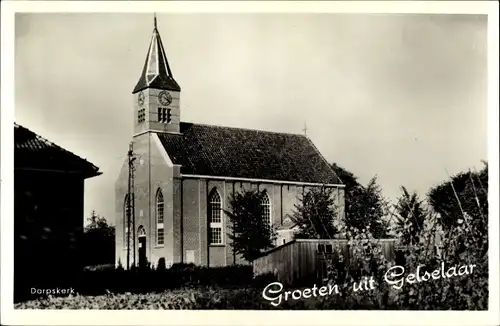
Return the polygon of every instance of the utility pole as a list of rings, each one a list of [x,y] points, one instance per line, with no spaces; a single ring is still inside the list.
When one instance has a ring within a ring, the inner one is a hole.
[[[301,129],[304,131],[304,135],[307,136],[307,129],[308,131],[306,123],[304,123],[304,129]]]
[[[137,267],[136,260],[136,228],[135,207],[135,186],[134,179],[135,173],[134,175],[135,169],[134,171],[135,166],[133,164],[136,158],[133,156],[131,160],[132,162],[130,168],[131,172],[130,181],[131,187],[132,205],[131,209],[132,219],[132,227],[133,233],[132,231],[133,239],[133,265]],[[132,144],[131,142],[131,146],[132,148]],[[134,155],[133,153],[131,154]]]
[[[132,232],[133,241],[134,263],[135,265],[135,214],[133,214],[134,201],[133,196],[133,178],[134,174],[133,171],[134,167],[133,163],[135,159],[133,151],[133,143],[131,142],[129,146],[129,150],[127,154],[128,160],[128,184],[127,207],[126,211],[127,215],[127,261],[127,270],[131,269],[130,268],[130,255],[131,245],[130,236]],[[132,217],[133,215],[133,225],[131,225],[132,221]],[[134,228],[131,233],[131,226]]]

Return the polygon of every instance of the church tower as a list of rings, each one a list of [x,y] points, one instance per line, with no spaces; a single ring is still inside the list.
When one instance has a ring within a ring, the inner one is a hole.
[[[138,82],[133,91],[134,99],[134,136],[148,131],[178,133],[180,132],[180,87],[174,79],[166,55],[157,26],[156,16],[155,15],[153,33],[142,72]]]

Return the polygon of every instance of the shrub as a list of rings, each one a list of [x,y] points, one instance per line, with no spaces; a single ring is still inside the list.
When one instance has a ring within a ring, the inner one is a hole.
[[[447,277],[412,283],[406,281],[401,289],[396,289],[385,281],[385,273],[395,263],[387,261],[381,253],[377,240],[373,238],[368,228],[363,230],[351,228],[345,232],[356,259],[345,265],[345,274],[341,275],[342,270],[332,264],[329,268],[329,283],[345,284],[343,295],[320,301],[316,308],[323,309],[399,309],[438,310],[488,310],[488,264],[487,199],[487,188],[482,188],[480,192],[474,186],[476,176],[469,174],[469,182],[462,185],[464,191],[456,192],[453,187],[454,178],[448,185],[457,202],[455,210],[450,209],[451,205],[446,206],[447,211],[446,222],[455,220],[455,225],[448,224],[443,232],[439,229],[444,225],[437,214],[426,214],[426,222],[420,233],[410,234],[417,241],[413,245],[404,247],[397,255],[398,264],[403,264],[405,270],[404,277],[421,269],[421,274],[440,269],[442,263],[447,268],[475,264],[474,272],[467,275]],[[375,289],[361,292],[353,292],[350,286],[365,276],[374,278],[376,285]],[[442,239],[439,251],[436,247],[436,239],[439,234]],[[485,182],[478,180],[478,184],[485,186]],[[462,173],[459,179],[464,182]],[[444,210],[442,204],[439,209]],[[439,191],[444,191],[441,186]],[[476,208],[472,207],[475,202]]]
[[[198,266],[191,264],[174,264],[171,268],[167,269],[163,267],[161,261],[159,261],[158,268],[154,269],[149,266],[139,268],[132,266],[130,270],[125,270],[118,268],[99,268],[101,269],[84,270],[78,278],[77,282],[76,291],[82,295],[97,295],[109,292],[114,293],[136,293],[159,292],[169,289],[173,289],[183,287],[199,287],[214,286],[223,288],[240,287],[248,287],[253,281],[253,273],[252,266],[244,265],[236,265],[232,266],[211,268]]]
[[[94,271],[107,270],[111,270],[115,269],[115,268],[114,264],[100,264],[102,265],[88,266],[84,267],[84,271]]]
[[[278,277],[272,273],[265,273],[267,274],[262,274],[255,277],[253,279],[251,283],[252,287],[259,289],[262,289],[266,287],[270,283],[278,281]]]
[[[304,303],[299,301],[289,301],[278,307],[273,306],[263,299],[260,290],[251,288],[237,289],[217,289],[208,287],[202,288],[190,289],[186,288],[158,293],[138,294],[109,294],[91,297],[78,295],[65,297],[47,297],[16,304],[15,309],[250,309],[266,310],[271,309],[304,309]]]
[[[165,271],[166,269],[166,264],[165,259],[166,258],[162,257],[158,260],[158,264],[156,268],[157,270],[158,271]]]

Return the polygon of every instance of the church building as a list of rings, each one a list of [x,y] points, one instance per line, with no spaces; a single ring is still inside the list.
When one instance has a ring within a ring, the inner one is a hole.
[[[128,203],[129,183],[129,164],[128,159],[122,166],[116,182],[116,262],[126,266],[127,259],[138,264],[146,261],[155,266],[160,258],[164,258],[167,266],[176,263],[192,263],[204,266],[220,266],[248,263],[232,251],[228,234],[230,230],[229,220],[223,210],[228,208],[231,194],[242,190],[257,189],[266,192],[263,201],[263,217],[280,230],[276,245],[280,245],[290,240],[292,229],[287,233],[287,227],[293,226],[287,217],[292,213],[299,198],[308,188],[322,186],[333,188],[334,199],[339,210],[336,224],[344,218],[344,186],[326,160],[308,137],[304,135],[185,122],[181,122],[181,88],[175,80],[160,37],[155,18],[153,33],[142,72],[133,91],[133,155],[133,197]],[[132,216],[133,223],[127,223],[128,207]]]

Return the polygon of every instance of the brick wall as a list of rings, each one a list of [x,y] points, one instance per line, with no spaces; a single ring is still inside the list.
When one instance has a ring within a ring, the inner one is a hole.
[[[175,174],[179,172],[179,167],[168,165],[168,159],[158,146],[157,136],[152,133],[146,133],[134,137],[134,152],[137,158],[134,163],[135,169],[134,183],[135,199],[135,232],[142,225],[146,231],[146,253],[149,262],[156,266],[159,258],[164,257],[167,264],[180,261],[179,239],[180,223],[180,207],[179,186],[175,181]],[[125,220],[124,203],[128,185],[128,167],[125,161],[117,178],[115,190],[116,197],[116,259],[121,261],[122,265],[125,265],[127,252],[124,233]],[[164,200],[164,245],[157,244],[156,235],[156,198],[158,191],[162,192]],[[136,261],[138,261],[138,249],[136,249]]]
[[[223,245],[212,246],[208,244],[208,233],[207,206],[208,196],[213,189],[217,189],[221,197],[223,209],[229,209],[229,202],[232,193],[250,189],[266,190],[269,196],[271,204],[271,217],[274,224],[280,224],[287,214],[291,214],[304,190],[302,185],[287,185],[267,183],[255,183],[226,180],[215,180],[184,178],[182,182],[183,208],[183,256],[187,255],[188,251],[194,251],[194,263],[203,265],[216,266],[247,263],[239,256],[234,254],[230,245],[230,239],[226,236],[230,231],[229,219],[223,213],[223,220],[224,238]],[[343,219],[344,206],[343,188],[338,188],[334,193],[335,201],[340,208],[339,213],[339,219]]]
[[[160,257],[164,257],[167,264],[188,261],[207,266],[216,266],[247,263],[240,256],[233,254],[227,234],[231,231],[227,216],[223,215],[223,245],[212,246],[208,244],[208,225],[207,216],[208,196],[214,188],[220,193],[223,209],[227,209],[232,193],[248,189],[266,190],[270,200],[272,221],[279,226],[286,216],[291,214],[306,188],[300,184],[292,185],[228,180],[181,178],[179,166],[173,165],[161,146],[155,133],[146,133],[134,137],[134,151],[137,157],[135,176],[135,230],[142,226],[146,229],[148,261],[155,265]],[[127,191],[128,167],[124,161],[116,183],[116,258],[125,266],[127,250],[124,241],[124,202]],[[156,245],[156,194],[160,188],[164,198],[164,226],[165,242],[163,246]],[[344,188],[337,188],[333,195],[339,208],[339,217],[337,224],[344,218]],[[138,251],[135,256],[138,260]]]

